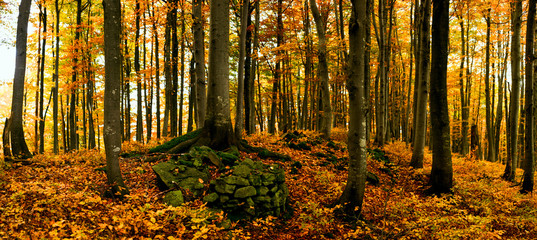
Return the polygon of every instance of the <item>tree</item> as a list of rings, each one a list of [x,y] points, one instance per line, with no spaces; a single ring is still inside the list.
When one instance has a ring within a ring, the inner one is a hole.
[[[522,20],[522,0],[516,0],[512,5],[511,16],[511,29],[512,33],[511,42],[511,80],[512,84],[511,97],[509,105],[509,136],[508,140],[509,142],[508,147],[507,162],[503,178],[509,181],[515,181],[515,171],[517,167],[518,157],[518,149],[517,145],[518,135],[518,131],[520,94],[520,66],[521,62],[520,55],[520,40]]]
[[[447,96],[447,68],[448,52],[449,30],[449,0],[433,0],[432,43],[430,97],[430,116],[432,126],[431,133],[433,152],[433,160],[430,181],[432,185],[430,191],[435,194],[451,192],[453,177],[450,140],[450,126]]]
[[[243,126],[243,114],[244,92],[245,81],[244,74],[245,70],[244,65],[245,65],[246,45],[246,40],[247,26],[249,15],[249,0],[242,0],[241,12],[240,17],[241,17],[240,24],[239,56],[238,71],[238,83],[237,98],[236,107],[235,130],[236,139],[240,139],[241,137]]]
[[[416,76],[416,84],[418,84],[416,110],[416,126],[413,144],[413,153],[410,165],[415,168],[423,168],[423,163],[424,151],[427,127],[427,97],[429,86],[430,58],[429,60],[430,52],[430,22],[431,0],[425,0],[421,2],[420,9],[420,21],[419,26],[420,26],[418,39],[419,43],[420,57],[417,61],[420,61],[417,65],[418,73]]]
[[[365,28],[368,28],[366,17],[366,0],[351,0],[352,6],[352,11],[349,26],[349,43],[350,47],[349,58],[349,68],[347,86],[349,93],[349,129],[348,136],[349,168],[346,185],[344,190],[338,201],[344,205],[344,211],[347,216],[360,217],[365,189],[366,171],[366,113],[365,96],[369,94],[364,91],[364,81],[365,77],[364,72],[365,68],[363,55],[365,50]]]
[[[108,183],[110,187],[109,192],[112,197],[118,196],[120,198],[129,193],[122,177],[119,162],[119,154],[121,150],[121,135],[119,132],[121,128],[120,121],[120,111],[121,59],[120,44],[121,22],[121,7],[120,0],[103,0],[104,16],[104,38],[105,70],[105,84],[104,107],[104,135],[106,159],[106,170]]]
[[[534,74],[535,66],[534,44],[535,30],[536,5],[537,0],[530,0],[528,6],[528,16],[526,36],[526,59],[525,78],[526,76],[525,92],[525,155],[524,172],[521,192],[524,193],[532,192],[534,185],[534,159],[535,161],[534,146],[535,142],[534,137],[534,126],[535,122],[534,111],[534,96],[533,92],[535,84]]]
[[[316,26],[318,38],[318,50],[317,55],[319,63],[318,70],[318,75],[320,79],[320,95],[321,106],[319,116],[321,120],[319,128],[324,139],[328,139],[330,138],[332,123],[332,112],[330,100],[330,95],[327,57],[326,42],[326,23],[320,13],[315,0],[309,0],[312,13]]]
[[[493,109],[491,95],[490,78],[489,80],[490,74],[490,39],[491,31],[490,8],[488,11],[486,18],[487,25],[486,44],[486,48],[485,52],[486,56],[485,65],[485,81],[486,103],[486,119],[487,139],[488,143],[487,160],[495,163],[497,154],[494,140],[495,136],[493,125]]]
[[[202,128],[205,118],[207,97],[206,93],[205,70],[205,50],[204,39],[202,7],[202,0],[193,0],[193,26],[194,48],[195,69],[196,73],[195,90],[196,94],[195,98],[196,102],[196,120],[197,128]]]
[[[17,24],[16,51],[15,68],[13,83],[13,90],[11,111],[11,115],[6,126],[7,132],[3,134],[6,135],[4,138],[10,138],[11,146],[11,153],[14,158],[23,158],[21,159],[32,157],[24,137],[23,121],[22,117],[23,113],[24,85],[26,69],[27,33],[29,17],[31,6],[31,0],[21,0],[19,7],[19,14]]]

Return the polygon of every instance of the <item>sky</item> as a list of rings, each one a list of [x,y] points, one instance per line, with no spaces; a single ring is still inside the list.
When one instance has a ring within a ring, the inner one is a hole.
[[[15,48],[4,44],[0,44],[0,82],[4,83],[9,82],[11,82],[14,76],[15,62]]]

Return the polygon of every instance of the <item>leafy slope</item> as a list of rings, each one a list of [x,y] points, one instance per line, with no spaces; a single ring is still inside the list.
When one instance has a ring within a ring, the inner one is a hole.
[[[290,219],[261,219],[248,223],[232,223],[230,229],[224,229],[226,217],[221,214],[211,214],[198,200],[176,208],[163,205],[161,201],[163,195],[155,186],[155,179],[150,163],[143,163],[137,158],[129,158],[122,161],[124,176],[131,190],[131,195],[123,202],[100,198],[106,180],[103,171],[96,171],[104,162],[103,155],[93,151],[88,151],[62,155],[56,157],[48,155],[34,157],[35,165],[11,168],[5,165],[0,171],[0,238],[52,238],[108,239],[113,238],[194,239],[198,238],[221,239],[233,238],[242,239],[323,239],[328,238],[343,239],[347,238],[400,239],[454,239],[458,238],[483,239],[535,239],[537,235],[537,202],[535,196],[518,194],[518,186],[514,187],[499,178],[504,168],[500,164],[454,157],[453,162],[455,181],[454,195],[439,197],[424,196],[424,184],[430,171],[431,156],[426,154],[425,169],[416,171],[407,167],[412,153],[404,143],[392,143],[383,148],[394,166],[370,158],[368,169],[380,177],[380,185],[367,185],[364,213],[366,221],[352,225],[335,218],[332,208],[327,207],[342,193],[346,176],[345,164],[327,164],[327,160],[314,154],[332,152],[336,158],[344,157],[346,153],[320,144],[313,146],[311,151],[294,150],[286,147],[278,137],[266,135],[255,135],[247,138],[251,144],[288,154],[303,165],[296,174],[291,174],[293,161],[284,163],[294,214]],[[345,134],[339,130],[334,133],[336,145],[344,146]],[[148,149],[134,144],[126,144],[125,149]],[[254,159],[254,155],[243,154]]]

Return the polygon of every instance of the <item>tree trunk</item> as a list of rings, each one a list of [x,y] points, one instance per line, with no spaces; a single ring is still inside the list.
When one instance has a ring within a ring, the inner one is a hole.
[[[179,112],[178,131],[178,135],[182,135],[183,133],[183,122],[184,94],[185,72],[185,39],[186,41],[185,32],[185,18],[184,14],[185,10],[184,4],[185,4],[184,0],[181,0],[181,55],[181,76],[180,91]]]
[[[526,40],[526,62],[525,75],[526,79],[525,90],[525,157],[523,181],[521,192],[524,193],[532,192],[534,185],[534,162],[535,158],[534,149],[534,126],[535,122],[534,117],[534,101],[533,90],[535,86],[534,74],[535,68],[534,44],[535,30],[535,24],[536,6],[537,0],[529,0],[528,9]]]
[[[13,88],[11,112],[10,121],[11,119],[10,133],[11,147],[11,154],[16,158],[28,158],[32,156],[29,150],[24,137],[23,120],[24,80],[25,82],[26,64],[27,38],[28,23],[31,6],[31,0],[21,0],[19,7],[19,14],[17,24],[16,51],[15,68],[13,83]]]
[[[59,0],[55,0],[55,11],[56,15],[55,26],[55,39],[56,37],[55,44],[56,42],[55,51],[54,72],[53,79],[54,77],[53,98],[53,148],[54,154],[59,154],[59,148],[58,113],[58,104],[59,106],[58,98],[59,64],[59,46],[60,42],[59,31],[60,15]]]
[[[240,140],[241,136],[244,122],[243,123],[244,97],[244,87],[245,83],[244,74],[244,70],[246,51],[246,39],[247,27],[249,12],[249,0],[243,0],[241,8],[240,25],[239,47],[238,72],[238,85],[236,106],[235,129],[235,137]]]
[[[490,13],[490,9],[488,9],[486,20],[487,25],[486,44],[485,77],[485,82],[486,104],[486,119],[487,139],[488,145],[487,156],[487,160],[492,162],[496,161],[495,145],[494,141],[495,135],[493,125],[493,115],[492,111],[493,106],[491,106],[492,102],[492,96],[490,84],[490,39],[491,24]]]
[[[78,77],[78,64],[79,46],[81,28],[82,2],[81,0],[77,0],[76,28],[74,42],[73,41],[74,48],[72,68],[73,69],[72,78],[72,82],[70,98],[69,111],[69,149],[70,151],[78,149],[77,118],[76,112],[77,102],[77,89],[78,85],[77,81]]]
[[[348,76],[347,87],[349,94],[349,118],[350,116],[348,137],[349,167],[345,189],[339,199],[339,203],[344,205],[344,211],[347,216],[358,218],[361,213],[364,194],[365,190],[366,171],[366,137],[365,96],[369,94],[364,91],[364,68],[365,28],[367,27],[366,12],[366,0],[351,0],[353,9],[349,25],[349,43],[350,47],[349,60],[349,72]]]
[[[104,16],[104,34],[105,56],[105,84],[104,107],[104,134],[106,158],[107,179],[111,189],[110,191],[112,198],[117,196],[121,198],[129,192],[122,178],[119,162],[119,154],[121,150],[121,136],[118,132],[120,128],[120,92],[121,62],[120,43],[121,21],[121,5],[119,0],[103,0]]]
[[[203,127],[206,111],[207,97],[206,91],[205,72],[205,55],[204,32],[204,24],[202,12],[202,0],[193,0],[193,24],[194,46],[194,52],[196,64],[195,63],[196,73],[196,109],[196,123],[198,129]]]
[[[430,113],[432,126],[431,130],[431,134],[433,149],[433,160],[430,180],[432,185],[431,190],[432,193],[441,193],[450,192],[453,185],[453,174],[451,157],[450,134],[450,127],[447,96],[447,68],[448,52],[449,30],[449,0],[433,0],[432,46],[432,52],[430,94]]]
[[[518,160],[518,134],[520,103],[520,80],[521,82],[520,69],[521,60],[520,45],[522,18],[522,0],[516,0],[512,6],[511,12],[512,16],[511,29],[512,33],[511,48],[511,81],[512,85],[510,102],[509,105],[508,136],[507,162],[503,178],[509,181],[514,181],[516,176],[516,171]]]
[[[140,51],[139,47],[140,43],[140,24],[141,20],[140,15],[140,4],[138,0],[136,0],[135,7],[135,33],[134,60],[135,76],[137,87],[137,107],[136,130],[136,142],[143,142],[143,123],[142,102],[142,81],[140,69]]]
[[[316,26],[318,38],[319,39],[317,57],[318,55],[318,75],[320,79],[320,87],[321,99],[320,97],[322,103],[320,107],[319,117],[321,118],[320,127],[320,131],[323,138],[328,139],[330,138],[331,131],[332,125],[332,110],[330,100],[330,96],[329,81],[326,44],[326,36],[325,23],[322,19],[322,17],[317,7],[316,0],[309,0],[312,13]]]
[[[430,63],[430,22],[431,0],[422,0],[420,8],[421,16],[419,25],[420,25],[419,33],[420,57],[417,61],[419,61],[418,68],[419,77],[416,77],[418,86],[416,110],[416,122],[415,135],[413,143],[413,153],[410,165],[415,168],[423,168],[423,161],[427,127],[427,106],[429,85]]]

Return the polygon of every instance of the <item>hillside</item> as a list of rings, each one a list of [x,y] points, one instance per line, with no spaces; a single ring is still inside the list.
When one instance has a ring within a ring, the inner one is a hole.
[[[431,156],[427,153],[424,170],[414,170],[408,167],[411,155],[409,147],[400,142],[390,143],[380,150],[371,150],[368,165],[369,171],[378,177],[378,184],[373,184],[374,178],[367,185],[363,212],[364,220],[354,224],[340,220],[329,205],[341,194],[346,181],[345,134],[340,130],[335,130],[333,143],[315,141],[314,133],[306,131],[304,140],[312,150],[294,150],[279,136],[260,134],[247,137],[248,143],[291,156],[293,160],[281,163],[285,170],[293,214],[287,217],[259,219],[254,221],[230,222],[224,214],[209,211],[201,201],[197,200],[178,207],[169,207],[162,203],[163,193],[157,189],[155,175],[151,168],[154,163],[143,162],[144,154],[122,159],[122,171],[132,194],[123,201],[111,200],[101,197],[106,179],[104,172],[100,170],[104,163],[103,154],[93,151],[84,151],[56,156],[49,154],[34,157],[32,166],[11,166],[1,162],[0,175],[0,238],[41,239],[66,238],[95,239],[129,238],[176,239],[399,239],[496,239],[537,239],[537,201],[534,195],[522,195],[518,193],[519,187],[500,179],[504,166],[500,164],[453,156],[453,164],[455,184],[454,194],[440,197],[424,195],[427,175],[431,168]],[[125,151],[146,151],[152,146],[143,146],[127,143],[124,147]],[[248,157],[256,159],[255,155],[242,153],[242,158]],[[266,163],[271,163],[275,160],[262,160]]]

